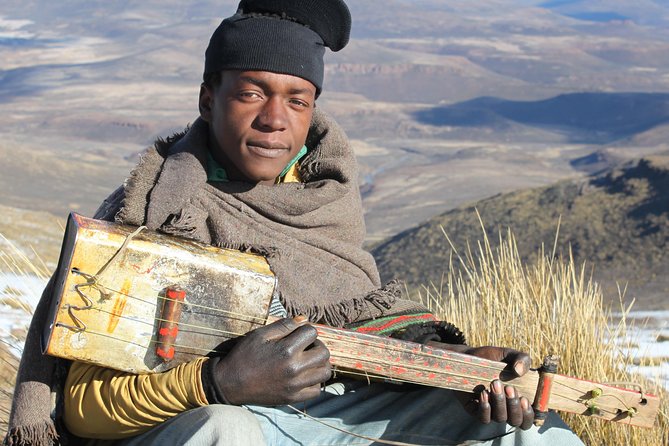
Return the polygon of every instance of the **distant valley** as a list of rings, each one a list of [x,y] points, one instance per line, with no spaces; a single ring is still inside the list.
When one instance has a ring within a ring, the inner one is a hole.
[[[343,52],[327,55],[325,91],[318,103],[346,129],[360,162],[360,177],[370,248],[437,215],[496,195],[582,181],[622,163],[669,150],[669,5],[651,0],[569,1],[493,0],[452,3],[439,0],[349,0],[354,19],[352,42]],[[30,221],[63,220],[71,209],[90,215],[103,198],[123,181],[141,153],[156,137],[169,135],[194,120],[204,52],[210,34],[222,17],[231,14],[237,1],[166,2],[133,2],[6,0],[0,13],[0,205],[8,217],[0,221],[0,234],[24,234],[16,242],[30,251],[30,244],[52,262],[57,230],[42,231]]]

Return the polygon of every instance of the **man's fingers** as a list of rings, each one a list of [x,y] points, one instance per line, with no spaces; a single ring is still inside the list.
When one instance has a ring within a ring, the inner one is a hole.
[[[278,342],[282,345],[286,352],[289,356],[300,354],[309,348],[316,343],[318,334],[316,329],[309,325],[303,325],[298,327]]]
[[[327,366],[329,369],[330,363],[329,364],[330,352],[322,341],[316,339],[309,348],[302,353],[301,358],[301,363],[305,369],[322,367]]]
[[[324,366],[309,369],[302,372],[299,377],[297,377],[292,381],[297,390],[311,387],[317,385],[319,385],[330,379],[332,373],[329,364]]]
[[[523,421],[520,427],[523,430],[527,430],[532,427],[534,420],[534,414],[533,409],[528,399],[524,397],[521,397],[520,404],[523,416]]]
[[[517,427],[521,425],[523,421],[523,413],[520,405],[520,401],[517,394],[515,389],[511,386],[506,386],[505,391],[507,411],[507,423],[512,426]]]
[[[478,415],[479,421],[485,424],[489,424],[491,421],[491,408],[489,400],[489,395],[488,391],[484,389],[480,394],[480,400],[478,410]]]
[[[482,423],[487,424],[493,421],[500,423],[507,423],[512,426],[527,430],[533,425],[534,417],[534,412],[528,399],[524,397],[520,397],[516,390],[513,386],[504,386],[499,379],[492,381],[489,391],[484,390],[479,394],[478,417]]]
[[[514,350],[507,350],[503,362],[507,363],[509,367],[513,369],[517,376],[522,376],[530,370],[531,360],[529,356],[525,353]]]
[[[284,338],[293,332],[298,328],[308,323],[308,319],[304,316],[297,316],[294,318],[284,318],[264,327],[258,329],[255,331],[261,332],[264,340],[271,341],[276,341]]]
[[[321,387],[320,383],[319,383],[312,386],[304,388],[298,392],[293,395],[289,402],[294,403],[303,402],[320,396],[321,391]]]
[[[501,380],[494,380],[491,385],[490,399],[490,403],[492,416],[492,420],[498,422],[503,423],[507,421],[507,409],[506,398]]]

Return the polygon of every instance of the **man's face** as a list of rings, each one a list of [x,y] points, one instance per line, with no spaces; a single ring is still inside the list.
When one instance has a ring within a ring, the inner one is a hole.
[[[271,184],[287,165],[297,154],[305,143],[314,108],[316,89],[311,82],[295,76],[258,71],[223,71],[220,85],[216,87],[202,86],[200,94],[200,113],[202,118],[209,123],[212,156],[225,168],[231,180]]]

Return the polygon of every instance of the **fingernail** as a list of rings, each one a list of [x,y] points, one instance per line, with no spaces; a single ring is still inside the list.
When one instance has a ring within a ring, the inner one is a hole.
[[[511,386],[506,386],[505,389],[506,394],[508,398],[515,398],[516,396],[515,388]]]
[[[520,405],[523,410],[523,411],[527,411],[529,408],[529,401],[527,398],[523,397],[521,397],[520,401]]]
[[[483,391],[482,393],[481,391],[480,397],[481,403],[489,403],[489,398],[488,393],[487,391]]]
[[[503,387],[501,381],[497,380],[494,380],[492,383],[493,392],[497,394],[501,394],[503,390]]]
[[[303,315],[298,315],[293,318],[293,319],[295,323],[299,324],[304,322],[308,320],[307,316]]]
[[[517,375],[520,376],[524,375],[526,372],[525,364],[521,361],[519,361],[514,364],[514,370]]]

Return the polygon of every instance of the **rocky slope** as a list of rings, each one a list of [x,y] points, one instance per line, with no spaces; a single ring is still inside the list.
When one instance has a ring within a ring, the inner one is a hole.
[[[468,243],[473,246],[484,235],[475,210],[480,213],[486,231],[494,245],[500,231],[505,233],[509,227],[517,239],[521,256],[529,260],[544,244],[547,252],[551,252],[559,220],[558,254],[568,255],[569,246],[578,262],[587,262],[586,266],[602,284],[610,300],[617,299],[617,283],[627,288],[627,297],[638,299],[640,308],[669,308],[669,256],[667,249],[669,238],[669,155],[658,155],[630,162],[583,180],[560,182],[548,187],[530,189],[493,197],[468,206],[449,211],[392,238],[377,246],[373,251],[384,279],[400,276],[414,286],[438,284],[449,263],[451,249],[441,229],[445,231],[459,251],[464,251]]]

